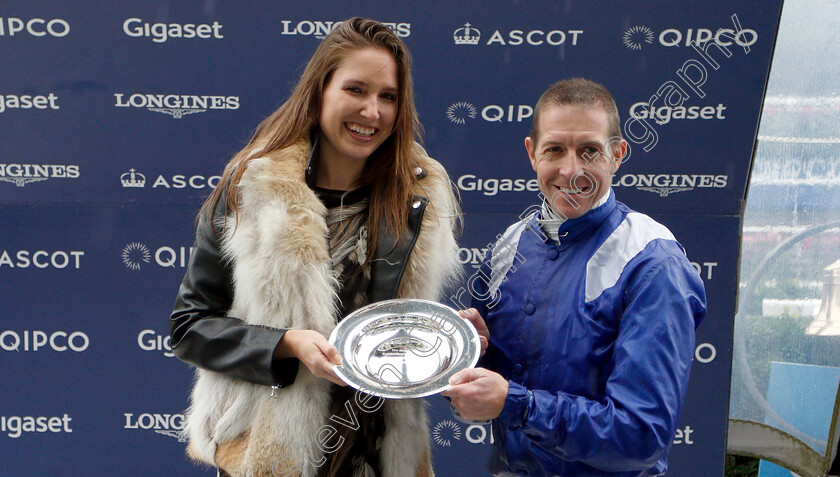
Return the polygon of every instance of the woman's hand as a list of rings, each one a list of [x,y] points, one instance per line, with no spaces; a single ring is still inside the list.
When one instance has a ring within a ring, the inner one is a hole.
[[[490,337],[489,330],[483,318],[475,308],[469,308],[458,312],[461,317],[468,320],[474,327],[477,331],[479,335],[481,346],[480,356],[484,355],[488,346]]]
[[[308,368],[311,373],[317,377],[325,379],[342,386],[347,386],[333,371],[332,365],[340,365],[342,362],[340,354],[336,348],[330,344],[324,336],[313,330],[293,330],[287,330],[275,349],[275,359],[294,357],[298,359]]]

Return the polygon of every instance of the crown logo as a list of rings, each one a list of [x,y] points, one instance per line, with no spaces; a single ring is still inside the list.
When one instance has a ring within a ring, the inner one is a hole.
[[[137,172],[132,168],[130,171],[121,175],[120,178],[122,185],[125,188],[133,187],[138,188],[144,187],[146,179],[144,175]]]
[[[453,37],[456,45],[477,45],[481,37],[481,33],[477,28],[472,27],[470,23],[465,23],[464,27],[455,30]]]

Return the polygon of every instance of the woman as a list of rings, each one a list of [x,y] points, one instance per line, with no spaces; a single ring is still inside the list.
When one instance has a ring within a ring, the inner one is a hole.
[[[446,172],[414,141],[420,127],[414,105],[409,55],[404,44],[385,25],[354,17],[338,26],[318,47],[288,101],[259,125],[251,141],[227,165],[219,186],[207,200],[199,216],[195,246],[170,321],[173,352],[181,359],[198,368],[185,430],[190,439],[187,452],[196,460],[216,466],[232,475],[370,476],[396,477],[432,475],[424,407],[421,400],[389,400],[377,408],[373,397],[357,395],[334,374],[331,365],[340,363],[340,356],[325,338],[343,316],[368,303],[398,297],[438,300],[444,287],[456,277],[459,267],[453,231],[459,212]]]

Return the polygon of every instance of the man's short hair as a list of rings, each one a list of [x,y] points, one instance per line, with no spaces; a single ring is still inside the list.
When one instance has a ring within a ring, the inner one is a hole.
[[[539,120],[542,110],[547,107],[569,105],[600,107],[607,113],[609,122],[608,139],[621,138],[620,118],[615,102],[610,92],[601,84],[582,78],[570,78],[553,84],[542,94],[535,108],[530,135],[532,142],[538,143],[538,130]]]

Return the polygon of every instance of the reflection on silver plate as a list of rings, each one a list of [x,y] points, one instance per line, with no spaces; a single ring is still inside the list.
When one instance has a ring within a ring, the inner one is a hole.
[[[343,365],[333,367],[337,375],[352,387],[374,395],[389,398],[415,398],[434,394],[447,389],[449,378],[460,370],[473,367],[478,360],[480,347],[479,337],[472,325],[447,306],[426,300],[412,299],[396,299],[378,302],[359,309],[342,320],[333,331],[329,340],[338,350],[342,357]]]

